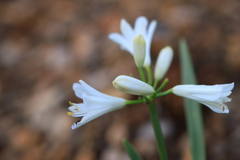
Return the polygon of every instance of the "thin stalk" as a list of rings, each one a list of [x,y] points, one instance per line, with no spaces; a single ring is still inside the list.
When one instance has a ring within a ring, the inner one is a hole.
[[[159,119],[157,112],[157,109],[153,100],[149,105],[148,103],[148,107],[151,120],[155,135],[157,143],[158,151],[159,155],[161,160],[168,160],[168,157],[166,148],[163,135],[162,132]]]
[[[130,105],[137,104],[144,103],[144,99],[138,99],[140,100],[127,101],[126,100],[126,105]]]
[[[155,95],[155,98],[165,96],[172,93],[173,92],[172,89],[170,89],[164,92],[161,92]]]
[[[148,82],[148,84],[152,85],[152,77],[151,70],[150,66],[146,66],[145,68],[147,72]]]
[[[160,86],[156,91],[157,93],[161,91],[167,84],[167,83],[170,81],[166,78]]]
[[[159,81],[160,80],[155,79],[154,83],[153,88],[156,89],[157,85]]]
[[[142,67],[138,67],[138,70],[141,78],[145,83],[146,81],[146,79],[144,74],[143,71]]]

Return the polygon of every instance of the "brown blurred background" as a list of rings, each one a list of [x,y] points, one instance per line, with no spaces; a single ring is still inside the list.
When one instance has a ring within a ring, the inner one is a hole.
[[[143,15],[150,20],[158,20],[158,25],[152,41],[152,60],[154,64],[160,49],[168,45],[172,46],[175,52],[173,64],[166,76],[171,80],[166,89],[180,83],[180,76],[178,46],[178,42],[181,37],[185,37],[188,41],[199,84],[218,84],[235,82],[235,87],[231,96],[232,102],[227,104],[230,110],[230,114],[219,114],[212,112],[207,106],[202,106],[208,159],[215,160],[237,160],[240,156],[240,113],[239,102],[240,88],[239,84],[240,56],[240,0],[199,0],[195,1],[187,0],[146,0],[142,1],[134,0],[106,0],[96,1],[80,0],[76,1],[66,0],[43,0],[39,1],[21,0],[1,0],[0,5],[0,155],[0,160],[127,160],[128,158],[122,146],[122,139],[126,138],[130,140],[145,160],[158,160],[155,141],[146,105],[132,105],[105,115],[75,130],[71,130],[70,126],[78,119],[67,116],[68,106],[68,101],[80,103],[80,99],[76,98],[72,90],[72,84],[81,79],[100,91],[112,95],[132,99],[137,98],[115,90],[111,83],[114,78],[121,74],[127,75],[131,74],[138,75],[132,56],[128,53],[119,49],[119,46],[108,39],[108,34],[112,32],[119,32],[120,19],[125,18],[132,26],[136,18]],[[168,150],[170,160],[190,160],[188,143],[182,99],[173,95],[169,95],[157,100],[158,108]]]

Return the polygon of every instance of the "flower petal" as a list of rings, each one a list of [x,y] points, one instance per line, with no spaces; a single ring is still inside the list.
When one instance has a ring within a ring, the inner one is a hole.
[[[232,90],[234,87],[234,83],[229,83],[231,84],[226,84],[214,85],[217,86],[223,87],[223,88],[222,92],[225,93],[223,92],[228,92]]]
[[[146,42],[146,57],[144,63],[145,68],[146,66],[150,66],[151,64],[151,55],[150,53],[152,40],[153,34],[156,28],[157,24],[157,23],[155,20],[151,22],[149,26],[145,37],[146,39],[145,38]]]
[[[85,108],[94,109],[108,108],[106,107],[113,108],[120,108],[124,106],[125,106],[126,102],[127,101],[121,98],[117,98],[117,100],[114,96],[114,99],[105,98],[93,96],[90,96],[84,93],[83,94],[83,99],[84,105],[87,107]]]
[[[95,110],[94,110],[88,113],[83,117],[81,121],[78,121],[74,123],[71,127],[73,129],[75,129],[82,126],[83,125],[94,119],[103,115],[112,111],[116,110],[116,108],[101,108],[103,109]]]
[[[122,19],[120,24],[120,28],[123,35],[129,44],[132,44],[133,39],[135,35],[133,30],[129,23],[124,19]]]
[[[195,100],[201,101],[204,100],[210,101],[214,101],[220,98],[222,88],[218,86],[214,86],[198,85],[178,85],[173,88],[173,93],[180,96],[188,98]]]
[[[73,91],[74,89],[75,94],[77,97],[82,99],[82,93],[85,91],[81,84],[77,83],[74,83],[72,87]]]
[[[228,108],[225,104],[216,102],[204,101],[198,101],[201,103],[205,105],[211,109],[213,111],[219,113],[229,113],[229,109]]]
[[[134,28],[135,34],[136,35],[140,34],[144,36],[144,38],[146,38],[147,30],[148,21],[146,17],[142,16],[140,17],[138,17],[135,22]]]
[[[78,103],[72,103],[73,105],[68,108],[68,109],[74,114],[70,116],[75,117],[81,117],[85,115],[87,113],[91,111],[91,109],[86,108],[84,104],[82,103],[76,104]]]
[[[132,54],[133,52],[133,50],[130,43],[128,43],[128,42],[121,34],[117,33],[112,33],[109,35],[109,39],[116,43],[120,45],[121,49],[125,50]]]

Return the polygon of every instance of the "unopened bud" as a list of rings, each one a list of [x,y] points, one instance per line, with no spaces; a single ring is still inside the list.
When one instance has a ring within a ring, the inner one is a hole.
[[[123,75],[119,75],[113,82],[113,86],[117,89],[121,91],[129,94],[138,95],[150,95],[154,93],[155,92],[153,87],[150,85],[142,81],[132,77]]]
[[[160,52],[158,56],[157,61],[155,67],[154,76],[156,80],[161,80],[165,75],[168,70],[173,58],[173,51],[171,47],[167,46],[168,47],[163,48]]]
[[[138,35],[134,38],[133,43],[133,54],[135,63],[137,67],[143,67],[144,62],[146,54],[146,44],[143,36],[142,35]]]

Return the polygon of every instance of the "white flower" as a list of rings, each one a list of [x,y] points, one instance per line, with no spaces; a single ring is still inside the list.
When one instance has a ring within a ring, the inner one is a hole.
[[[110,39],[116,43],[119,44],[122,49],[127,51],[133,55],[133,40],[136,35],[142,35],[144,38],[146,42],[146,56],[144,64],[145,67],[151,65],[150,51],[151,43],[154,31],[155,31],[157,23],[155,20],[151,21],[151,22],[148,27],[148,21],[146,17],[143,16],[136,18],[134,30],[131,26],[130,26],[128,22],[124,19],[121,20],[120,28],[122,33],[122,35],[118,33],[112,33],[109,35],[109,39]]]
[[[123,92],[135,95],[150,95],[154,93],[155,92],[153,87],[150,85],[142,81],[132,77],[123,75],[119,75],[113,82],[113,86],[117,89]]]
[[[165,75],[172,61],[173,57],[173,51],[171,47],[167,46],[168,47],[163,48],[160,52],[157,59],[154,73],[154,76],[156,80],[161,80]]]
[[[224,103],[226,102],[230,102],[232,100],[231,99],[227,97],[232,93],[231,90],[233,89],[234,85],[234,83],[229,83],[231,84],[215,85],[212,86],[208,85],[178,85],[173,88],[173,93],[179,96],[180,96],[194,100],[207,106],[212,110],[215,112],[220,113],[229,113],[229,109],[228,108]]]
[[[135,63],[138,68],[140,67],[144,67],[143,66],[146,54],[146,44],[144,39],[142,35],[139,35],[135,36],[135,37],[133,41],[133,54]]]
[[[73,89],[77,97],[81,98],[83,101],[83,103],[75,104],[77,103],[72,103],[70,102],[71,107],[70,105],[69,110],[72,112],[68,112],[68,115],[70,115],[74,117],[83,117],[82,119],[74,123],[71,128],[75,129],[96,118],[110,112],[124,107],[126,103],[125,99],[115,97],[104,94],[96,90],[84,82],[85,81],[79,80],[80,84],[78,83],[74,83],[73,85]]]

